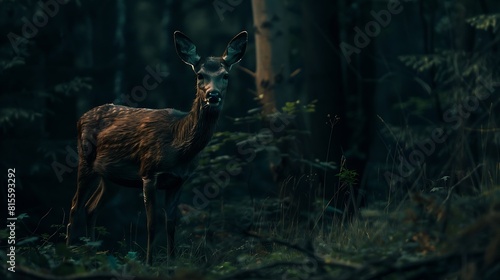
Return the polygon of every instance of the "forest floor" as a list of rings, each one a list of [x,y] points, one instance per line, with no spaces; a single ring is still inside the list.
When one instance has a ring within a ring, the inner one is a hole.
[[[455,195],[450,190],[436,189],[426,194],[416,193],[400,199],[398,204],[385,202],[362,209],[355,217],[348,219],[331,207],[325,207],[317,213],[303,213],[300,217],[290,213],[291,209],[285,202],[277,200],[261,200],[250,203],[225,204],[220,211],[204,212],[185,205],[179,206],[183,216],[177,230],[177,257],[175,261],[170,261],[160,253],[152,266],[145,266],[143,252],[123,251],[110,252],[100,248],[100,243],[87,241],[85,245],[69,247],[62,243],[53,242],[53,234],[25,238],[17,244],[17,258],[16,273],[6,273],[12,279],[112,279],[116,280],[149,279],[497,279],[500,275],[500,188],[494,188],[472,195]],[[61,235],[63,225],[55,225],[56,231]],[[8,236],[4,229],[0,234],[3,241]],[[3,267],[7,263],[7,259],[2,259]],[[2,258],[6,257],[7,252],[2,252]]]

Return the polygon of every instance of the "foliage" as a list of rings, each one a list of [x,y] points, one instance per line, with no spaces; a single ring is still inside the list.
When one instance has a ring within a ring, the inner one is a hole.
[[[296,115],[301,112],[308,113],[314,113],[317,101],[318,100],[314,100],[310,103],[305,105],[300,106],[300,100],[298,100],[294,102],[286,102],[284,107],[282,109],[283,112],[290,115]]]
[[[316,277],[350,279],[400,279],[405,277],[444,279],[467,273],[481,279],[493,279],[500,273],[494,262],[500,258],[498,247],[498,206],[500,202],[500,190],[498,187],[474,196],[450,195],[446,192],[413,192],[408,200],[402,201],[399,205],[389,206],[381,204],[363,209],[361,214],[352,221],[340,227],[331,221],[332,214],[327,214],[317,227],[306,229],[290,221],[286,204],[276,200],[259,201],[253,204],[245,201],[232,201],[218,211],[201,213],[193,208],[187,215],[195,214],[197,220],[182,220],[179,234],[178,257],[175,261],[166,261],[159,255],[155,264],[151,267],[143,265],[144,252],[122,250],[108,251],[103,249],[101,243],[82,239],[82,245],[68,247],[62,243],[56,242],[55,234],[25,237],[18,242],[18,273],[34,273],[41,270],[46,275],[84,277],[98,276],[119,279],[130,279],[143,276],[156,277],[197,277],[185,279],[205,279],[200,276],[205,275],[206,279],[253,279],[257,274],[262,279],[277,279],[292,277],[310,279]],[[241,216],[250,216],[251,226],[238,232],[233,230],[241,221]],[[435,184],[446,190],[446,182],[442,180]],[[65,225],[54,225],[55,233],[60,232]],[[3,230],[0,236],[3,240],[7,237]],[[19,221],[31,219],[25,215]],[[471,265],[478,269],[469,271]],[[316,214],[310,214],[313,220]]]
[[[498,22],[500,19],[500,14],[494,14],[492,15],[481,15],[477,16],[467,19],[467,22],[477,29],[486,31],[490,28],[495,32],[497,32],[499,27],[500,26]]]
[[[85,93],[92,89],[91,84],[92,80],[88,77],[75,75],[71,76],[58,74],[59,69],[54,70],[51,66],[59,67],[53,60],[45,59],[48,55],[42,43],[36,39],[51,32],[60,32],[62,27],[54,27],[49,25],[36,30],[38,37],[31,40],[21,39],[22,43],[16,45],[6,36],[0,47],[0,81],[2,88],[0,115],[1,138],[6,140],[2,146],[3,157],[0,161],[1,166],[10,166],[15,164],[20,169],[33,176],[46,176],[52,172],[49,160],[55,160],[57,155],[66,154],[65,147],[69,143],[73,143],[73,139],[66,141],[57,142],[53,140],[47,127],[52,124],[50,120],[56,116],[51,105],[64,107],[69,99],[78,94]],[[23,19],[27,21],[32,18],[34,12],[40,7],[37,2],[29,1],[3,1],[2,6],[2,30],[22,35]],[[12,148],[13,144],[23,148],[21,152],[15,152]],[[56,16],[50,20],[57,20]]]
[[[18,122],[26,121],[29,122],[33,122],[37,118],[41,117],[42,115],[41,113],[31,110],[19,108],[2,108],[0,111],[0,124],[3,128],[5,133],[6,128],[14,126]]]
[[[58,93],[62,93],[65,95],[69,95],[72,93],[77,93],[83,90],[91,90],[92,88],[91,82],[91,78],[87,77],[78,77],[73,78],[71,81],[59,84],[54,87],[54,91]]]
[[[489,155],[498,148],[487,143],[495,143],[498,118],[493,109],[498,106],[498,97],[495,93],[500,77],[498,56],[494,54],[498,44],[497,23],[498,15],[479,15],[466,20],[470,25],[480,31],[477,36],[484,40],[490,38],[490,44],[480,45],[471,50],[457,49],[449,46],[444,42],[437,43],[431,53],[422,55],[405,55],[398,57],[402,63],[416,72],[412,78],[419,86],[420,92],[425,93],[406,97],[399,103],[392,106],[402,111],[405,117],[402,122],[395,124],[384,123],[386,137],[395,143],[391,152],[392,164],[388,169],[391,175],[397,174],[400,186],[412,187],[426,185],[425,181],[449,175],[454,183],[462,179],[464,170],[472,170],[476,168],[475,162],[484,162],[484,170],[492,170],[496,160]],[[471,182],[469,192],[492,185],[491,182],[480,180]],[[444,131],[445,144],[432,138],[433,132]],[[404,175],[401,166],[407,166],[410,175]],[[421,145],[432,145],[432,149],[426,151]],[[469,139],[477,139],[481,139],[480,143]],[[464,153],[464,145],[466,150],[475,152]],[[417,152],[423,155],[415,158]],[[456,28],[450,24],[449,29]],[[418,177],[418,181],[412,181]]]
[[[352,185],[356,184],[358,175],[356,171],[355,170],[351,170],[344,167],[343,166],[340,170],[340,172],[335,176],[339,177],[339,180],[343,183],[350,185]]]
[[[244,146],[251,149],[252,153],[259,154],[275,154],[288,157],[292,160],[316,170],[336,170],[335,163],[321,161],[317,159],[312,160],[296,155],[283,154],[280,149],[280,145],[289,141],[293,141],[302,135],[308,135],[307,131],[300,130],[289,128],[284,132],[278,133],[266,128],[265,123],[270,121],[274,118],[283,118],[289,120],[293,120],[300,114],[304,113],[309,114],[315,112],[315,108],[316,100],[304,105],[298,100],[293,102],[286,102],[286,104],[282,109],[282,113],[278,112],[267,116],[262,114],[260,108],[251,109],[247,111],[247,115],[240,117],[230,118],[235,126],[241,127],[251,125],[255,127],[264,127],[256,132],[234,131],[227,131],[215,132],[211,141],[207,147],[201,153],[197,170],[197,176],[188,183],[191,185],[204,185],[213,179],[209,175],[225,170],[229,165],[236,170],[241,170],[253,161],[253,156],[249,158],[242,155],[238,147]],[[238,182],[231,181],[237,186]],[[233,156],[236,152],[237,156]]]

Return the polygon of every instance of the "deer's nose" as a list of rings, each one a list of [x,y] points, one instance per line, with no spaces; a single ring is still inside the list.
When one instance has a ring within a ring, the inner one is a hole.
[[[211,92],[207,92],[206,100],[207,100],[209,104],[217,104],[221,101],[221,97],[220,92],[216,91],[209,91]]]

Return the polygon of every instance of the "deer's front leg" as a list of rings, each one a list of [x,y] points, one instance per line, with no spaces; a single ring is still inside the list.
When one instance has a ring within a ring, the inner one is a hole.
[[[152,265],[152,250],[151,246],[154,239],[155,232],[156,206],[156,180],[149,178],[143,178],[143,193],[146,212],[147,220],[147,256],[146,260],[147,264]]]
[[[175,254],[174,239],[177,216],[177,209],[179,201],[180,194],[179,187],[176,186],[172,191],[167,191],[166,196],[166,204],[165,202],[166,210],[166,219],[167,241],[167,245],[168,255],[171,259],[175,259]]]

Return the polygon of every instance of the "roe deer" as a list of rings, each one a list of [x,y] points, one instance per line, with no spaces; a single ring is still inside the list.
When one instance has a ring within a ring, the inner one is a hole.
[[[190,112],[183,112],[173,109],[156,109],[134,108],[109,104],[103,105],[90,110],[81,117],[77,123],[79,160],[78,169],[77,189],[72,201],[67,232],[67,242],[69,246],[83,236],[95,237],[94,231],[96,215],[106,191],[110,186],[129,186],[143,189],[143,193],[147,219],[147,263],[152,265],[152,243],[155,237],[156,189],[166,190],[167,240],[168,256],[174,256],[175,215],[181,186],[196,166],[196,156],[206,146],[213,134],[222,106],[228,84],[228,74],[232,65],[240,61],[245,52],[248,36],[246,31],[241,32],[232,39],[221,57],[208,57],[203,59],[198,55],[196,47],[188,37],[177,30],[174,35],[176,52],[183,62],[191,66],[196,75],[196,96]]]

